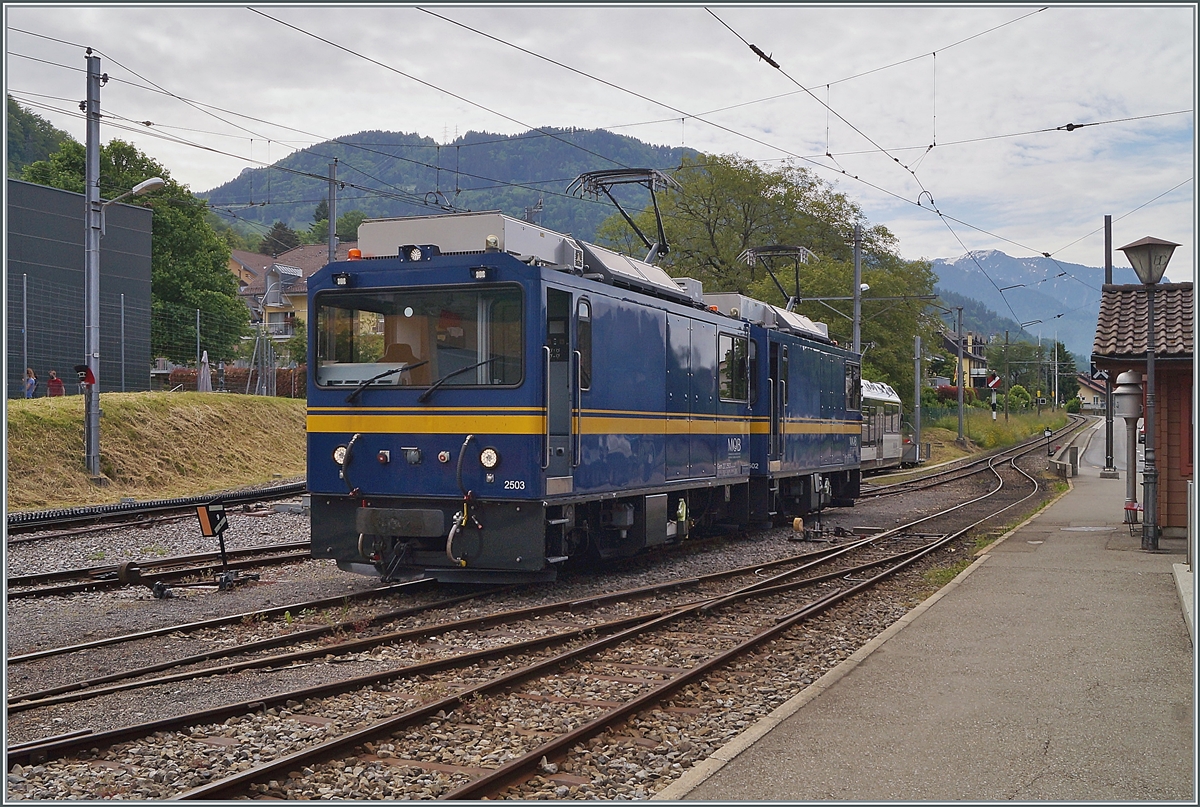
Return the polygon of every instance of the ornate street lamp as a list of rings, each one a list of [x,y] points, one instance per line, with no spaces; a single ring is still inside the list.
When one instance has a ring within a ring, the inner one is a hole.
[[[1151,237],[1146,237],[1121,248],[1141,281],[1146,286],[1148,322],[1145,421],[1146,433],[1144,454],[1143,529],[1141,546],[1142,550],[1158,550],[1157,493],[1157,471],[1154,445],[1155,441],[1155,308],[1155,286],[1162,278],[1174,250],[1179,244]]]

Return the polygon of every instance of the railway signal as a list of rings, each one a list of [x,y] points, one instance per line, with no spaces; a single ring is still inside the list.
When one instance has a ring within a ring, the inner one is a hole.
[[[993,372],[989,376],[987,380],[987,386],[991,391],[991,402],[992,420],[996,422],[997,416],[997,390],[1001,384],[1001,380],[1000,376]]]
[[[216,577],[219,591],[230,590],[236,586],[249,580],[258,580],[260,575],[250,574],[240,577],[237,571],[229,569],[224,534],[229,525],[225,512],[224,504],[218,500],[205,504],[197,505],[196,510],[202,533],[205,537],[218,537],[222,570]],[[160,596],[156,590],[155,595]]]

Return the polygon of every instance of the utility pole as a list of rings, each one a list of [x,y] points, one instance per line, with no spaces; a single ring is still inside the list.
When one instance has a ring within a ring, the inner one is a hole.
[[[1009,416],[1009,395],[1008,395],[1010,384],[1008,361],[1009,332],[1006,330],[1005,335],[1004,358],[1004,383],[1005,399],[1004,403],[1005,421],[1008,422]]]
[[[853,289],[853,352],[861,355],[861,337],[860,333],[861,311],[861,224],[854,224],[853,257],[854,276]]]
[[[337,158],[328,165],[329,172],[328,209],[328,263],[333,263],[336,259],[336,219]]]
[[[922,390],[921,377],[921,338],[919,334],[914,337],[915,342],[914,351],[914,363],[915,369],[913,418],[914,422],[914,440],[916,447],[917,465],[921,460],[921,394]]]
[[[964,444],[964,386],[966,373],[964,363],[963,306],[957,306],[957,313],[958,370],[958,435],[957,439],[960,444]]]
[[[101,480],[99,445],[100,431],[100,354],[99,253],[101,220],[100,189],[100,90],[102,83],[99,57],[92,55],[92,48],[86,48],[87,80],[85,108],[86,118],[85,199],[86,208],[85,239],[84,316],[86,381],[84,388],[84,442],[86,471],[93,481]]]
[[[1053,386],[1054,394],[1054,402],[1053,409],[1056,410],[1059,404],[1059,377],[1057,351],[1058,344],[1057,335],[1057,329],[1055,329],[1054,356],[1053,362],[1054,374],[1054,382]]]
[[[1105,382],[1105,464],[1100,473],[1100,478],[1119,478],[1119,472],[1115,469],[1114,454],[1114,422],[1113,418],[1114,394],[1114,381],[1106,373]],[[1104,219],[1105,241],[1105,285],[1112,285],[1112,215],[1105,215]],[[1127,468],[1133,467],[1127,463]]]

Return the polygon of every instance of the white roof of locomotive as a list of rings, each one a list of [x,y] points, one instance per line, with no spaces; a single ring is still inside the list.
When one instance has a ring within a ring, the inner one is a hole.
[[[488,236],[496,236],[499,250],[527,259],[531,258],[562,269],[581,270],[585,269],[585,254],[591,258],[591,271],[603,274],[609,281],[677,299],[687,299],[688,295],[662,268],[530,223],[518,220],[496,211],[475,212],[365,220],[358,229],[358,243],[364,258],[394,256],[404,244],[435,244],[442,254],[461,254],[484,253]]]

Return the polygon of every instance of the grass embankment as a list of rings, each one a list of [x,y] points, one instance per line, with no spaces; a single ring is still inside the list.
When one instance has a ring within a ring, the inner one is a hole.
[[[963,433],[969,446],[963,447],[957,444],[958,425],[957,414],[946,415],[934,421],[929,428],[922,430],[922,442],[931,442],[931,464],[955,459],[980,450],[989,450],[1014,445],[1042,432],[1048,426],[1056,431],[1067,423],[1067,414],[1062,410],[1044,412],[1041,417],[1034,413],[1010,413],[1007,420],[1002,413],[997,413],[997,419],[993,422],[990,410],[967,409],[964,413]]]
[[[140,392],[103,394],[100,433],[101,471],[111,484],[99,487],[90,481],[84,467],[83,396],[7,401],[7,509],[14,511],[118,502],[121,498],[152,499],[194,495],[305,475],[305,400],[229,394]]]

